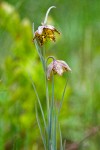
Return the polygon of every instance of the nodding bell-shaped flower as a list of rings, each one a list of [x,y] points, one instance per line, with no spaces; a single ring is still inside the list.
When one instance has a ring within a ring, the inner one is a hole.
[[[71,71],[71,69],[65,61],[60,60],[56,60],[54,59],[49,65],[47,68],[47,79],[49,80],[52,75],[53,74],[57,74],[61,76],[65,71]]]
[[[34,42],[34,39],[38,39],[39,42],[41,46],[49,39],[50,39],[50,40],[55,42],[55,32],[59,34],[61,33],[57,30],[56,30],[54,26],[50,25],[41,25],[43,26],[40,26],[39,25],[38,30],[36,30],[34,34],[35,34],[35,35],[33,39]]]

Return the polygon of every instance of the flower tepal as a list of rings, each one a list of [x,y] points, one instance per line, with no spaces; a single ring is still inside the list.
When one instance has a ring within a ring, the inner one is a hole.
[[[39,29],[35,31],[35,34],[33,40],[34,42],[34,39],[37,39],[39,42],[41,46],[48,40],[46,39],[50,39],[51,41],[55,41],[55,32],[59,34],[61,33],[53,26],[51,25],[41,25],[43,26],[39,26],[38,28]]]
[[[54,59],[49,65],[47,68],[47,79],[49,80],[51,78],[52,74],[56,74],[56,73],[61,76],[65,71],[71,71],[71,69],[65,61],[60,60],[56,60]]]

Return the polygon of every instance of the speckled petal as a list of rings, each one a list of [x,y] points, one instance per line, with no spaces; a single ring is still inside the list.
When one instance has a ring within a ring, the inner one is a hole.
[[[71,71],[71,69],[66,62],[61,60],[57,60],[64,69],[68,71]]]
[[[47,68],[47,79],[50,80],[51,75],[53,67],[53,62],[49,64]]]
[[[58,33],[59,35],[60,33],[55,27],[51,25],[48,25],[44,27],[47,28]]]
[[[60,34],[59,31],[58,31],[51,25],[43,25],[41,26],[38,27],[38,30],[35,31],[35,35],[33,39],[33,42],[35,38],[37,38],[39,42],[39,44],[42,46],[49,38],[50,40],[55,42],[55,33],[56,31],[59,35]]]

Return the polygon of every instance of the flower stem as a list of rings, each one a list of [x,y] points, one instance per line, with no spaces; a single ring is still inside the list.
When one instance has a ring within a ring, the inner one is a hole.
[[[47,10],[46,15],[44,20],[45,21],[41,24],[46,25],[48,16],[49,13],[52,8],[57,8],[54,6],[52,6]]]
[[[55,60],[54,56],[48,56],[46,60],[46,65],[47,63],[47,62],[50,58],[54,60],[53,61]]]
[[[48,86],[47,75],[46,71],[47,65],[45,57],[45,46],[44,44],[43,50],[43,54],[44,66],[45,70],[44,68],[45,80],[46,92],[46,96],[47,106],[47,110],[48,118],[49,120],[49,115],[50,111],[49,108],[50,110],[49,105],[49,93]]]

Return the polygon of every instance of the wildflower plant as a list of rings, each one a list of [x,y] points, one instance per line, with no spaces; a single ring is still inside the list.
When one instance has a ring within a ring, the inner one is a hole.
[[[34,31],[34,22],[33,25],[33,41],[36,47],[37,52],[39,56],[43,67],[45,78],[46,96],[47,111],[47,115],[45,117],[41,102],[40,98],[33,80],[32,79],[32,84],[36,95],[38,104],[39,106],[43,121],[44,125],[44,129],[43,129],[38,113],[37,104],[36,107],[36,117],[42,139],[44,145],[44,149],[47,150],[57,150],[57,131],[59,131],[60,139],[60,150],[64,150],[64,148],[62,142],[62,138],[59,121],[58,120],[59,115],[62,105],[66,88],[67,84],[67,82],[66,82],[60,103],[59,107],[56,111],[54,96],[54,75],[57,74],[61,76],[65,71],[71,71],[70,67],[68,65],[65,61],[61,60],[57,60],[52,56],[48,56],[46,59],[45,52],[45,47],[44,45],[47,40],[53,41],[56,42],[55,33],[60,34],[60,33],[55,27],[51,25],[47,25],[47,21],[48,15],[51,9],[54,8],[55,8],[55,6],[51,6],[47,11],[44,21],[41,26],[40,25],[36,31]],[[48,85],[49,80],[52,80],[51,85],[52,83],[52,95],[50,98],[49,94],[49,90]],[[52,61],[47,67],[47,63],[49,59],[52,59]]]

